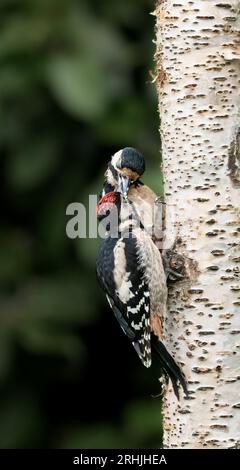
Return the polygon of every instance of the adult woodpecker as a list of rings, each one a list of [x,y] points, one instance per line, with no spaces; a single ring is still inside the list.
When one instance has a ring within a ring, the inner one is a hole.
[[[156,246],[161,251],[165,271],[168,281],[176,281],[182,279],[184,274],[184,258],[173,250],[173,246],[171,249],[163,250],[163,235],[165,227],[166,207],[164,202],[146,185],[140,179],[145,170],[145,160],[143,155],[137,150],[131,147],[127,147],[120,150],[113,155],[105,173],[105,179],[103,187],[102,196],[110,191],[114,191],[118,188],[121,193],[127,195],[129,200],[138,216],[140,225],[151,237]]]
[[[96,262],[97,276],[101,286],[105,292],[110,305],[121,327],[133,345],[144,366],[150,367],[152,362],[152,348],[156,352],[165,375],[170,377],[175,394],[179,399],[179,383],[187,395],[187,386],[183,373],[163,344],[163,320],[166,308],[167,292],[166,280],[160,252],[154,244],[151,238],[144,230],[139,227],[138,219],[131,207],[132,203],[118,191],[106,193],[97,205],[97,217],[105,225],[106,231],[105,236],[100,242]],[[116,219],[110,217],[117,214],[117,231],[116,228]]]
[[[131,147],[127,147],[120,150],[113,155],[105,173],[105,179],[103,187],[102,196],[108,192],[116,190],[118,187],[123,194],[127,194],[130,202],[132,202],[137,213],[140,221],[145,230],[153,239],[158,248],[162,249],[162,228],[164,207],[158,196],[146,185],[140,179],[145,170],[145,160],[143,155],[137,150]]]

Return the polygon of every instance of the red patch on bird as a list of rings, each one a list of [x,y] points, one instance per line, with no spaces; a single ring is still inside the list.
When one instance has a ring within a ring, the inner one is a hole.
[[[113,191],[113,192],[106,193],[100,200],[97,205],[96,208],[96,212],[98,216],[100,213],[112,208],[112,206],[116,204],[118,196],[118,194],[117,193]]]

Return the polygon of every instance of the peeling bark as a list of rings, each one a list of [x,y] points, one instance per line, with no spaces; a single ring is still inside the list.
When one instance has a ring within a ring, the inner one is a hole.
[[[190,399],[182,399],[177,403],[171,387],[167,389],[164,401],[164,447],[179,448],[239,448],[240,436],[240,294],[239,271],[240,254],[239,245],[240,223],[240,172],[239,168],[240,148],[240,1],[230,0],[225,2],[201,0],[161,0],[156,3],[156,43],[157,83],[161,121],[161,135],[167,211],[174,210],[174,226],[179,243],[175,245],[176,252],[192,260],[185,279],[174,284],[169,290],[169,305],[164,327],[167,346],[183,369],[189,382]],[[166,222],[165,245],[169,245],[173,230],[167,216]]]

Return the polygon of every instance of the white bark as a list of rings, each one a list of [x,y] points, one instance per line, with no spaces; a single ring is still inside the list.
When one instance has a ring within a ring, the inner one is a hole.
[[[164,0],[158,1],[155,13],[157,22],[157,79],[161,125],[161,131],[167,212],[174,209],[175,227],[178,238],[177,251],[193,259],[196,263],[188,271],[189,278],[175,284],[169,291],[169,309],[165,324],[165,335],[168,348],[182,366],[189,382],[190,398],[177,403],[171,388],[167,390],[164,401],[164,447],[193,448],[240,448],[240,294],[239,271],[240,252],[239,247],[240,224],[239,205],[240,175],[239,171],[240,143],[240,2],[236,0],[191,0]],[[167,219],[166,240],[171,236],[172,228]]]

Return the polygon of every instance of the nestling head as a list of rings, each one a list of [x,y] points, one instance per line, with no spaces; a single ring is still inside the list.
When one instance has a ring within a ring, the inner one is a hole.
[[[111,192],[106,193],[99,201],[96,208],[97,217],[99,221],[100,221],[109,215],[114,208],[118,209],[119,210],[121,203],[121,195],[120,193],[115,191],[111,191]]]

